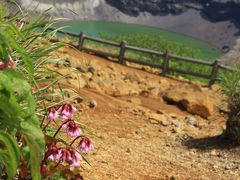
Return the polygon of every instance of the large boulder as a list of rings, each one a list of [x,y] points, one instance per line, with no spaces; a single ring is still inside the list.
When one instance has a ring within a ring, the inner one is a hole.
[[[191,84],[178,84],[180,85],[171,86],[173,87],[169,88],[163,96],[163,98],[166,102],[175,104],[182,108],[183,108],[187,111],[192,114],[198,115],[204,118],[207,118],[212,115],[215,110],[216,107],[214,97],[210,96],[209,91],[205,90],[202,90],[199,86]]]

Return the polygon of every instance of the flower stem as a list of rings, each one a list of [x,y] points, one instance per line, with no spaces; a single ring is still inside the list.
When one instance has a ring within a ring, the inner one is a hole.
[[[51,121],[49,120],[48,122],[42,130],[43,131],[45,131],[48,126],[49,125]]]
[[[76,140],[79,140],[77,139],[84,137],[81,135],[79,136],[78,136],[71,142],[70,146],[72,146]]]
[[[42,128],[46,115],[46,113],[45,113],[41,123],[40,128]]]
[[[71,121],[74,121],[72,120],[68,120],[63,123],[61,125],[57,130],[53,136],[54,139],[56,136],[62,128],[63,126],[64,125]]]

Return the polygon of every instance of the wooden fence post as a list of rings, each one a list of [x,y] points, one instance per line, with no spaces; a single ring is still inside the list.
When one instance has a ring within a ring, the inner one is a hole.
[[[83,45],[85,36],[83,32],[82,31],[79,35],[79,49],[81,52]]]
[[[119,60],[120,65],[121,64],[124,64],[124,58],[126,47],[126,42],[124,41],[123,40],[120,44]]]
[[[169,62],[170,58],[169,57],[169,53],[167,50],[164,55],[163,64],[162,71],[161,75],[166,75],[168,70]]]
[[[215,61],[214,61],[211,74],[210,76],[210,80],[208,84],[208,87],[211,87],[215,82],[217,77],[218,67],[219,67],[218,60],[217,60]]]

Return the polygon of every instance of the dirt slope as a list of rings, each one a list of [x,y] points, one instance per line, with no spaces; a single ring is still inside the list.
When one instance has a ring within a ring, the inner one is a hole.
[[[78,70],[68,81],[69,85],[80,91],[84,98],[82,102],[75,104],[81,111],[79,112],[80,122],[87,126],[86,132],[91,132],[95,148],[94,152],[87,157],[92,166],[83,163],[83,170],[82,174],[85,179],[93,180],[98,179],[144,179],[148,180],[163,179],[237,179],[240,175],[240,167],[239,148],[229,148],[219,140],[216,136],[222,133],[225,126],[226,117],[217,110],[207,119],[191,114],[175,105],[167,104],[162,97],[165,91],[174,86],[181,84],[189,86],[197,86],[194,84],[174,79],[165,78],[137,69],[122,66],[100,58],[70,49],[65,48],[60,51],[62,57],[66,58],[66,62]],[[217,98],[217,90],[210,90],[201,87],[201,92],[205,94],[207,93]],[[58,71],[66,74],[66,70],[62,69]],[[94,104],[95,108],[90,108],[88,104]]]

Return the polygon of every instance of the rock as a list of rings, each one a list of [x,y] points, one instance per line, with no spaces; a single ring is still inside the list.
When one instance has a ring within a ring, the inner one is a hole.
[[[225,170],[230,170],[231,169],[230,165],[226,164],[224,167]]]
[[[77,104],[81,103],[83,100],[83,98],[81,97],[76,97],[75,99],[74,97],[74,102]]]
[[[158,121],[154,119],[150,119],[149,122],[152,124],[159,124],[159,121]]]
[[[210,153],[211,156],[218,156],[219,155],[216,150],[212,150]]]
[[[121,117],[116,114],[113,115],[113,116],[118,119],[121,119],[119,118]]]
[[[92,108],[98,107],[97,106],[97,102],[95,100],[91,100],[89,103],[89,107]]]
[[[214,98],[209,96],[207,90],[206,92],[202,90],[199,86],[192,84],[181,84],[173,86],[167,90],[163,97],[164,100],[169,103],[173,103],[183,108],[190,113],[198,115],[204,118],[207,118],[212,115],[216,107],[216,103]]]
[[[195,118],[192,116],[186,116],[185,119],[186,123],[193,126],[197,126],[197,122]]]
[[[133,152],[132,151],[132,149],[131,148],[127,148],[126,152],[129,153]]]
[[[180,126],[181,128],[181,125],[179,121],[180,120],[174,119],[173,118],[172,123],[174,126],[179,128]]]
[[[89,66],[87,70],[89,70],[87,71],[91,73],[94,74],[95,70],[95,68],[91,66]]]
[[[88,71],[87,68],[80,66],[75,68],[77,69],[77,70],[82,73],[86,73]]]
[[[166,119],[165,115],[155,113],[151,113],[150,115],[149,113],[149,117],[150,121],[151,119],[155,120],[159,122],[166,120]]]
[[[163,114],[166,113],[161,110],[157,110],[156,113],[159,114]]]
[[[159,95],[161,91],[158,87],[154,87],[154,88],[149,89],[150,94],[156,96],[158,96]]]
[[[138,75],[134,72],[129,72],[125,75],[124,80],[129,80],[131,82],[140,82],[140,79]]]
[[[166,126],[170,125],[170,123],[167,119],[163,119],[161,122],[161,125]]]

